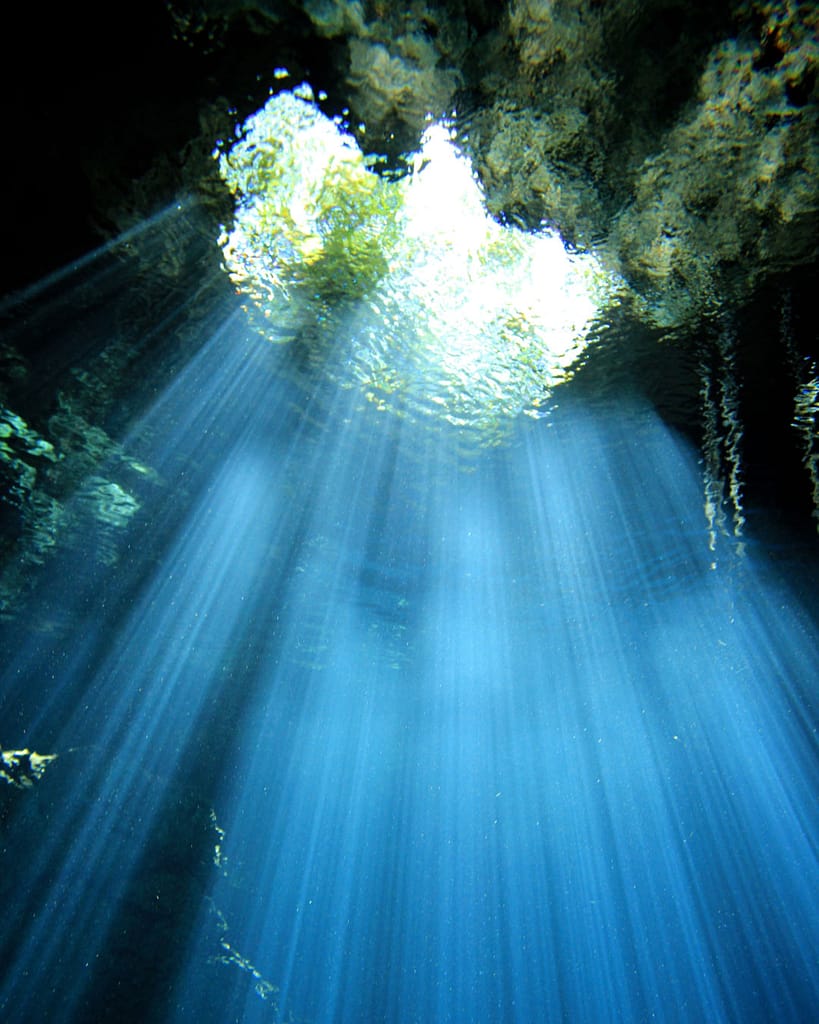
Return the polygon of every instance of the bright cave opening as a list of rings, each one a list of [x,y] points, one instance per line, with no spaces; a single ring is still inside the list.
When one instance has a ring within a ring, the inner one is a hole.
[[[238,290],[252,300],[248,307],[262,334],[277,342],[290,342],[308,324],[333,333],[332,371],[346,386],[354,382],[376,406],[412,416],[433,415],[492,439],[516,415],[543,416],[554,388],[571,377],[589,340],[591,327],[601,310],[615,301],[620,284],[591,253],[570,252],[557,234],[548,230],[532,233],[496,222],[486,211],[481,188],[467,158],[458,151],[453,127],[430,121],[418,153],[406,158],[406,173],[392,176],[377,173],[377,158],[366,157],[340,121],[322,114],[309,85],[276,94],[238,130],[236,142],[215,152],[222,176],[236,199],[235,220],[221,238],[226,268]]]

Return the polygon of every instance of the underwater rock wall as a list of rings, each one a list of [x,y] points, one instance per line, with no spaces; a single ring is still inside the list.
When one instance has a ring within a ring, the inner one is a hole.
[[[694,96],[652,154],[638,168],[627,204],[614,218],[609,244],[630,277],[650,300],[652,314],[662,323],[680,323],[714,310],[726,301],[745,301],[759,282],[778,272],[815,261],[819,252],[819,155],[817,71],[819,67],[819,13],[808,4],[742,5],[738,36],[721,40],[709,53]]]
[[[86,260],[0,304],[0,578],[0,620],[16,615],[40,568],[60,550],[74,551],[88,562],[114,566],[126,546],[128,528],[162,484],[159,474],[143,461],[140,449],[152,439],[139,435],[126,438],[128,427],[165,387],[186,352],[189,357],[208,335],[202,326],[211,323],[227,288],[212,241],[212,225],[201,204],[178,202],[155,224],[150,220]],[[58,629],[64,615],[60,600],[45,598],[45,619],[34,628]]]

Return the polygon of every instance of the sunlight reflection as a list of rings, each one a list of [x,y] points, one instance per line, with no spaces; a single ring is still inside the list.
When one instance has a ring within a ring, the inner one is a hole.
[[[593,254],[569,254],[559,237],[546,231],[535,235],[495,222],[485,211],[481,190],[467,159],[457,151],[452,130],[441,124],[430,124],[406,175],[395,181],[376,175],[352,139],[318,110],[307,87],[276,95],[245,124],[240,140],[218,155],[222,175],[237,198],[236,222],[222,240],[227,268],[239,289],[255,301],[260,332],[285,341],[313,321],[335,331],[341,316],[356,326],[349,338],[333,336],[337,356],[332,369],[343,385],[352,378],[375,405],[407,415],[422,412],[483,433],[491,444],[504,428],[504,420],[521,412],[540,416],[553,388],[568,377],[585,346],[592,321],[604,305],[615,301],[621,284],[605,273]],[[293,321],[294,310],[301,310],[301,321]]]

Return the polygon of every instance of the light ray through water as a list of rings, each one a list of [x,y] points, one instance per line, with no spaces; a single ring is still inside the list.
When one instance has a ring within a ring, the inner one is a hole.
[[[208,327],[174,336],[186,353],[153,402],[145,402],[117,443],[158,476],[126,530],[131,551],[113,566],[92,561],[94,533],[42,569],[40,585],[70,608],[71,633],[48,638],[10,625],[0,704],[4,743],[58,752],[60,758],[10,819],[2,893],[12,927],[4,940],[0,1011],[7,1021],[121,1019],[125,1009],[143,1021],[416,1020],[494,1022],[545,1020],[807,1020],[818,999],[816,739],[812,689],[819,675],[814,620],[783,579],[754,551],[710,550],[696,455],[637,400],[582,402],[568,393],[546,420],[518,422],[503,447],[461,457],[461,434],[451,422],[388,415],[332,373],[295,372],[289,350],[251,339],[234,303],[226,302]],[[31,838],[26,861],[16,855],[16,837]]]

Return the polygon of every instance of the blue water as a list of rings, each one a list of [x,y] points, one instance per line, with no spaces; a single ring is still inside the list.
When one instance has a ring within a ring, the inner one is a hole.
[[[46,601],[63,617],[51,630],[7,624],[0,704],[0,742],[61,755],[13,809],[2,836],[6,877],[0,1011],[2,1021],[333,1022],[808,1022],[819,1008],[819,950],[816,689],[819,667],[809,556],[726,537],[709,546],[699,454],[636,398],[565,397],[547,420],[520,422],[499,449],[466,452],[454,426],[387,415],[330,376],[294,376],[288,351],[250,337],[240,310],[228,305],[120,439],[124,450],[154,470],[113,565],[95,558],[99,527],[42,567],[27,615]]]

